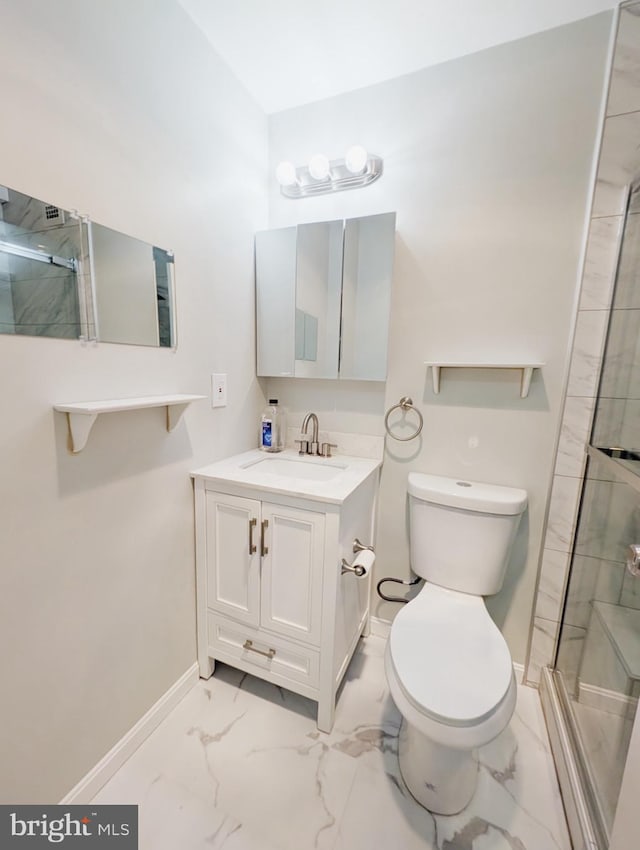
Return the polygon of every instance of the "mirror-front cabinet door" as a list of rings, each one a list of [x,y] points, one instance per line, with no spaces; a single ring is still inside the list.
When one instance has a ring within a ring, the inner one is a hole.
[[[395,212],[346,220],[320,222],[261,232],[256,237],[257,375],[262,376],[386,380],[388,330],[395,233]]]
[[[256,233],[257,374],[261,376],[276,376],[322,378],[336,378],[338,374],[343,231],[342,220],[308,224]]]
[[[257,232],[255,241],[256,281],[257,376],[294,376],[296,259],[297,227],[293,227]]]
[[[385,381],[387,373],[388,341],[395,234],[395,212],[346,220],[345,225],[342,295],[340,366],[340,377],[346,379]]]

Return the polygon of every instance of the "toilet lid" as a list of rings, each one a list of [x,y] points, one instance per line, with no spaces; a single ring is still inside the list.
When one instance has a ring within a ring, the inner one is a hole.
[[[465,726],[477,724],[491,714],[506,694],[513,676],[512,660],[504,638],[490,616],[481,597],[450,590],[431,584],[426,584],[420,594],[400,611],[393,622],[389,639],[390,654],[402,691],[418,711],[448,725]]]

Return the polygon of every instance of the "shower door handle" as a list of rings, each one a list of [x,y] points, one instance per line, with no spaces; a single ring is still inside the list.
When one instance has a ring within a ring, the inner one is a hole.
[[[640,576],[640,544],[630,544],[627,549],[626,567],[629,574],[635,577]]]

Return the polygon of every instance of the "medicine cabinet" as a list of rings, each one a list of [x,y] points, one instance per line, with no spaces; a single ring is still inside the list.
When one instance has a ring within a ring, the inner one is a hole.
[[[395,236],[395,212],[351,219],[311,223],[259,232],[256,237],[257,375],[264,376],[367,380],[386,380],[389,317]]]

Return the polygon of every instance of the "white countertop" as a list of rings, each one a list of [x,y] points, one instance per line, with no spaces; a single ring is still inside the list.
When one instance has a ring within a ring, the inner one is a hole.
[[[286,450],[277,453],[263,452],[257,448],[211,464],[191,472],[192,477],[222,484],[230,483],[266,492],[298,497],[334,504],[342,504],[355,489],[373,472],[381,466],[380,460],[341,455],[326,458],[303,455],[294,450]],[[316,480],[269,470],[271,461],[276,461],[275,466],[286,467],[290,463],[309,465],[310,476],[317,472],[320,477],[334,469],[336,473],[328,480]]]

